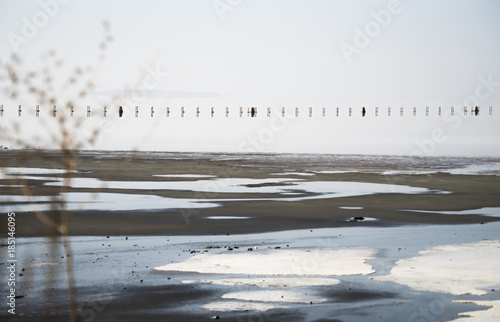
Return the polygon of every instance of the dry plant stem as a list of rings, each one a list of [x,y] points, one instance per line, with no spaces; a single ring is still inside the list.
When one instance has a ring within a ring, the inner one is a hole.
[[[66,194],[62,194],[61,201],[61,227],[63,238],[63,244],[66,256],[66,275],[68,283],[69,299],[70,303],[70,316],[72,322],[78,322],[77,307],[77,295],[74,276],[73,259],[71,247],[70,243],[69,230],[70,215],[67,209],[67,204],[64,195]],[[71,145],[67,145],[67,143],[71,144],[71,140],[67,132],[62,132],[65,134],[63,138],[63,146],[61,147],[64,153],[65,170],[63,187],[61,188],[61,192],[67,192],[70,186],[73,174],[76,168],[76,163],[74,151],[72,150]]]
[[[21,188],[28,201],[32,205],[34,214],[42,224],[56,231],[56,235],[61,236],[66,259],[65,267],[68,284],[70,317],[72,322],[78,321],[77,306],[77,294],[74,273],[70,234],[71,213],[68,209],[67,198],[74,172],[77,168],[77,157],[79,149],[84,147],[84,143],[74,142],[75,135],[83,126],[83,119],[68,118],[69,111],[72,107],[75,99],[80,100],[84,99],[93,87],[92,79],[96,76],[105,57],[105,51],[108,44],[112,41],[109,25],[106,21],[104,24],[105,34],[100,46],[100,50],[97,67],[84,69],[77,67],[60,88],[55,88],[54,78],[52,74],[52,68],[58,68],[62,65],[62,61],[56,57],[55,51],[51,50],[44,56],[43,69],[38,71],[23,71],[21,58],[14,54],[11,57],[11,62],[2,66],[7,75],[0,75],[0,82],[7,80],[8,84],[2,92],[13,99],[22,97],[23,92],[33,97],[40,106],[62,106],[65,111],[60,112],[57,116],[59,127],[55,132],[43,117],[39,121],[49,138],[58,143],[63,158],[64,180],[58,197],[54,197],[54,210],[58,210],[59,218],[52,217],[38,208],[32,197],[33,193],[26,177],[20,177]],[[10,135],[7,126],[5,130],[0,124],[0,136],[14,143],[18,146],[33,147],[33,142],[42,142],[36,135],[33,141],[22,139],[21,126],[15,121],[11,129],[16,135]],[[110,177],[118,176],[124,168],[128,167],[137,152],[135,147]],[[70,89],[81,84],[75,97],[65,102],[58,102],[58,98],[64,94]],[[85,141],[93,145],[100,133],[97,127]],[[59,246],[54,246],[54,254]],[[116,96],[112,101],[117,100]],[[51,243],[52,246],[58,243]],[[109,101],[107,105],[112,105]],[[143,141],[147,140],[146,136]]]

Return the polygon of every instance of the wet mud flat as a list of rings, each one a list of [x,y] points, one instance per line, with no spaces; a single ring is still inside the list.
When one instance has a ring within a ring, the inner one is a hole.
[[[1,151],[0,164],[3,168],[0,184],[0,208],[4,211],[16,211],[20,213],[17,233],[21,236],[46,236],[56,232],[42,224],[35,214],[38,209],[57,221],[62,200],[71,214],[69,233],[73,235],[168,235],[229,234],[327,227],[374,226],[386,226],[406,224],[440,224],[483,223],[499,220],[493,216],[485,216],[476,209],[500,207],[500,159],[379,157],[375,156],[293,155],[250,155],[218,154],[83,152],[75,157],[76,167],[66,187],[64,169],[65,157],[55,152],[33,153],[22,153],[15,151]],[[355,217],[372,218],[377,220],[350,220]],[[233,217],[249,217],[243,223]],[[217,217],[234,219],[212,220]]]
[[[13,317],[2,311],[0,316],[19,321],[41,320],[68,321],[69,313],[66,262],[71,259],[74,267],[79,316],[82,321],[203,320],[216,318],[235,321],[395,321],[448,321],[461,318],[465,321],[494,319],[498,314],[499,229],[500,207],[500,159],[378,157],[374,156],[192,154],[167,153],[83,152],[76,156],[76,166],[66,182],[65,157],[51,150],[36,154],[1,151],[0,206],[3,213],[15,212],[19,264],[17,274],[17,315]],[[60,233],[42,223],[36,209],[57,222],[63,202],[70,215],[71,254],[66,253]],[[1,233],[7,235],[6,225],[1,224]]]

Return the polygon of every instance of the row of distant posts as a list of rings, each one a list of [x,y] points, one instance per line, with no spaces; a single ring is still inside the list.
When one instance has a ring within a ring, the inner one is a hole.
[[[258,107],[249,107],[247,110],[247,117],[257,117]],[[475,116],[479,115],[480,109],[478,106],[470,107],[470,113]],[[54,105],[51,112],[53,117],[57,117],[57,106]],[[119,118],[123,116],[124,111],[122,106],[119,106],[118,111]],[[36,105],[35,113],[36,117],[40,117],[40,109],[39,105]],[[361,114],[364,118],[367,113],[367,109],[363,106],[361,109]],[[244,107],[239,107],[239,116],[243,118],[244,112]],[[73,105],[69,109],[71,118],[73,117],[75,111]],[[181,106],[180,111],[181,118],[185,116],[185,108]],[[211,118],[215,116],[215,108],[211,106],[210,111]],[[464,115],[467,116],[469,111],[468,107],[464,105],[463,110]],[[108,108],[104,105],[103,112],[103,116],[106,117],[108,113]],[[91,117],[91,107],[87,105],[87,117]],[[22,106],[19,104],[18,111],[18,116],[22,117]],[[429,105],[427,106],[425,110],[425,115],[429,117],[430,111]],[[379,108],[375,106],[374,111],[376,117],[379,117]],[[4,109],[3,105],[0,105],[0,116],[4,116]],[[135,106],[135,117],[139,117],[139,107]],[[321,116],[326,117],[326,109],[324,106],[321,111]],[[299,109],[297,106],[294,111],[295,117],[299,117]],[[155,112],[154,107],[150,107],[150,116],[153,117]],[[169,107],[166,107],[166,117],[169,117],[171,112]],[[196,117],[200,117],[200,108],[196,106]],[[313,117],[313,108],[309,106],[309,117]],[[284,118],[286,114],[286,108],[282,107],[281,113]],[[399,110],[400,117],[404,115],[404,109],[402,106]],[[225,116],[229,117],[229,107],[225,107]],[[267,107],[267,117],[271,117],[271,108]],[[348,110],[348,115],[352,117],[353,110],[350,106]],[[387,115],[391,117],[391,107],[387,107]],[[417,108],[413,106],[413,116],[417,116]],[[340,115],[340,110],[337,106],[335,113],[337,117]],[[455,108],[451,107],[450,112],[451,116],[455,114]],[[493,107],[489,105],[489,115],[492,115],[493,111]],[[441,105],[438,108],[438,115],[441,116],[442,112]]]

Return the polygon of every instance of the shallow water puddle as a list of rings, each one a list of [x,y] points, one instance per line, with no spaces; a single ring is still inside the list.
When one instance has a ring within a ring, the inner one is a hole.
[[[423,188],[400,185],[356,182],[326,181],[306,181],[294,178],[269,178],[263,179],[241,178],[215,178],[209,179],[207,175],[188,174],[184,175],[168,175],[157,176],[180,178],[206,178],[201,180],[173,181],[104,181],[95,178],[72,178],[70,188],[79,189],[117,189],[189,191],[200,193],[204,197],[210,196],[214,199],[199,198],[199,194],[195,194],[192,198],[169,198],[145,194],[93,193],[71,192],[63,196],[68,202],[68,209],[109,210],[123,210],[193,208],[219,207],[221,202],[244,201],[285,201],[289,202],[318,199],[347,197],[386,193],[408,194],[447,193],[442,191],[436,191]],[[37,180],[50,180],[44,186],[63,186],[63,178],[38,176],[33,174],[60,174],[65,170],[51,169],[39,169],[11,168],[16,170],[9,170],[9,176],[18,173],[27,173],[26,179]],[[0,201],[27,203],[28,199],[39,204],[40,210],[49,210],[51,197],[38,197],[26,198],[14,196],[8,199],[3,197]],[[217,195],[222,193],[255,194],[278,194],[282,197],[234,198],[216,199]],[[31,210],[29,205],[19,205],[18,211]],[[342,207],[342,209],[360,209],[353,207]],[[89,205],[80,205],[83,201]]]
[[[457,314],[460,316],[464,316],[463,318],[455,319],[450,322],[464,322],[487,321],[496,321],[500,320],[500,300],[495,301],[453,301],[456,303],[472,303],[481,306],[489,307],[489,309],[485,310],[465,312]]]
[[[158,175],[152,175],[155,177],[177,178],[209,178],[216,177],[215,175],[211,175],[193,174],[160,174]]]
[[[300,292],[294,291],[270,290],[263,290],[261,291],[255,291],[233,292],[224,294],[221,298],[227,299],[248,301],[257,302],[274,302],[297,303],[322,303],[327,301],[327,299],[299,293]]]
[[[316,194],[317,196],[298,198],[292,198],[299,200],[315,198],[347,197],[380,193],[421,194],[426,193],[442,193],[444,192],[430,190],[426,188],[413,187],[402,185],[356,182],[328,181],[301,181],[301,179],[285,178],[280,178],[278,182],[274,178],[264,179],[238,178],[223,178],[207,180],[183,181],[103,181],[93,178],[74,178],[71,182],[71,188],[84,188],[89,189],[105,187],[111,189],[126,189],[171,190],[201,192],[213,194],[224,193],[249,193],[272,194],[294,193],[311,194]],[[62,186],[62,182],[52,182],[44,184],[48,186]]]
[[[200,203],[190,199],[174,198],[169,198],[152,195],[111,193],[103,193],[70,192],[68,193],[62,193],[57,196],[0,196],[0,202],[17,203],[13,205],[0,205],[0,211],[17,211],[22,212],[35,211],[46,211],[56,209],[60,209],[60,202],[64,202],[67,210],[100,210],[104,211],[147,210],[195,208],[205,208],[218,207],[220,204],[206,202]]]
[[[19,176],[42,175],[57,175],[62,174],[70,172],[64,169],[41,168],[37,168],[15,167],[3,167],[0,173],[0,179],[5,179],[1,175],[15,176]],[[77,173],[77,171],[69,171],[72,173]]]
[[[466,210],[454,211],[438,211],[416,210],[403,210],[406,211],[425,213],[436,213],[448,215],[477,215],[495,217],[500,217],[500,207],[485,207],[483,208]]]
[[[254,302],[227,301],[216,301],[218,302],[212,302],[201,306],[203,308],[210,311],[225,311],[223,312],[232,311],[239,311],[243,312],[248,311],[254,311],[261,312],[268,311],[274,309],[287,309],[290,307],[277,304],[264,303]]]
[[[243,286],[241,285],[256,286],[262,288],[277,288],[300,287],[315,286],[336,285],[340,283],[340,280],[333,278],[311,277],[260,277],[258,278],[233,278],[215,279],[193,280],[185,280],[181,283],[190,284],[197,283],[230,286]]]
[[[306,176],[314,176],[315,174],[316,173],[304,172],[283,172],[281,173],[270,173],[270,175],[280,176],[283,175],[289,175]]]
[[[229,216],[211,216],[207,217],[203,217],[204,219],[215,220],[238,220],[245,219],[249,219],[252,217],[247,217]]]

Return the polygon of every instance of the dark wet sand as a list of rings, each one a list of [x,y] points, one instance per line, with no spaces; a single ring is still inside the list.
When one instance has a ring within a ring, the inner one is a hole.
[[[295,155],[246,155],[151,153],[97,153],[85,152],[76,157],[77,177],[99,178],[105,180],[141,181],[148,180],[197,180],[193,178],[176,178],[154,177],[153,174],[194,174],[213,175],[219,178],[270,178],[272,173],[315,171],[346,171],[354,169],[358,172],[338,173],[318,173],[313,176],[286,175],[288,177],[319,181],[346,181],[405,185],[452,192],[448,194],[385,194],[288,202],[264,201],[240,201],[222,202],[223,207],[196,209],[181,209],[158,211],[83,211],[71,213],[70,235],[162,235],[233,234],[311,228],[372,225],[384,226],[410,224],[448,224],[481,223],[500,220],[500,218],[471,215],[449,215],[403,211],[409,209],[436,211],[465,210],[486,207],[500,207],[500,176],[488,175],[452,175],[445,173],[437,173],[413,175],[405,174],[383,175],[375,172],[387,170],[412,170],[417,166],[421,169],[440,169],[450,160],[434,158],[412,159],[410,163],[399,162],[397,157],[381,157],[368,160],[358,157]],[[0,166],[63,168],[68,159],[55,152],[49,152],[32,154],[13,151],[3,151],[0,155]],[[257,194],[203,193],[188,191],[150,191],[130,189],[129,194],[151,194],[161,196],[192,199],[197,198],[212,199],[261,197]],[[47,236],[56,233],[47,227],[32,213],[22,213],[17,216],[17,233],[19,237]],[[62,188],[41,186],[38,181],[29,182],[31,195],[57,195]],[[212,216],[236,216],[253,217],[244,224],[237,220],[209,220],[204,218]],[[348,222],[349,218],[360,215],[380,219],[368,222]],[[0,194],[6,195],[23,193],[20,188],[0,187]],[[93,192],[105,190],[71,189],[67,191]],[[0,180],[3,185],[16,184],[15,180]],[[363,210],[339,209],[339,207],[363,207]],[[54,220],[58,220],[60,214],[47,212]],[[6,233],[5,226],[1,225],[0,233]],[[117,192],[112,189],[105,189],[106,192]],[[274,176],[277,181],[284,176]]]

